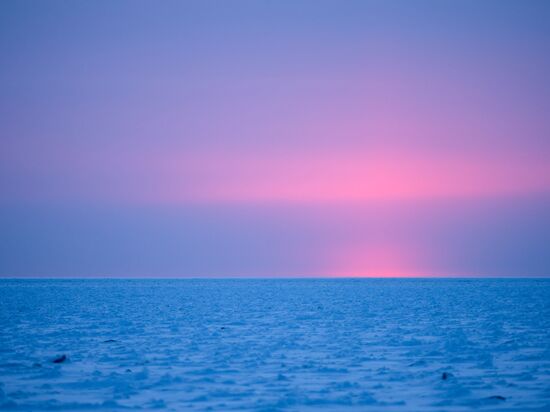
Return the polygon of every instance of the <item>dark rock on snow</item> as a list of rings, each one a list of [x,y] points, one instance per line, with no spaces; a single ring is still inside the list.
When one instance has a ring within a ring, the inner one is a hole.
[[[65,354],[62,355],[53,359],[52,362],[57,364],[62,363],[65,361],[66,361],[67,358]]]
[[[448,372],[443,372],[441,378],[443,380],[447,380],[453,377],[454,375],[452,373]]]

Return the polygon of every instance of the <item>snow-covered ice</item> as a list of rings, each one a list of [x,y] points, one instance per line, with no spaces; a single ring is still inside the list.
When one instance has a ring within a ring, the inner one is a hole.
[[[550,411],[550,280],[534,279],[298,279],[290,280],[0,280],[0,409],[32,410],[91,410],[158,409],[178,411],[212,410],[297,411],[335,410],[340,411],[450,411],[477,410]]]

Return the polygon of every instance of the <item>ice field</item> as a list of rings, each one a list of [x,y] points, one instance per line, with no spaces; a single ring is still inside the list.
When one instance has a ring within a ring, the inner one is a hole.
[[[240,410],[263,411],[454,411],[477,410],[519,411],[550,411],[550,280],[534,279],[341,279],[293,280],[0,280],[0,409],[29,411],[52,410],[120,410],[223,411]]]

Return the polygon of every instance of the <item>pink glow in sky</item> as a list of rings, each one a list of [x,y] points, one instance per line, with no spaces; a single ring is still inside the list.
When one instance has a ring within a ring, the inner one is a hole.
[[[179,204],[209,202],[235,203],[264,202],[290,203],[333,202],[363,202],[371,200],[386,200],[467,197],[483,197],[545,193],[550,190],[550,162],[537,156],[527,157],[523,155],[487,153],[419,153],[408,151],[368,152],[297,152],[225,152],[151,153],[145,156],[141,153],[75,154],[63,153],[60,159],[56,153],[30,165],[31,172],[43,175],[51,174],[51,186],[33,189],[27,196],[40,194],[43,198],[56,197],[56,190],[64,191],[67,195],[90,201],[107,200],[153,204]]]

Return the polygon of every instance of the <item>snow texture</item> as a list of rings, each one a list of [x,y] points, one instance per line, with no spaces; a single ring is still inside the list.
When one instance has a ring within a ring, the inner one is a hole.
[[[0,409],[32,411],[120,410],[223,411],[240,410],[263,411],[456,411],[473,410],[524,411],[550,411],[550,279],[295,279],[291,280],[0,280]]]

